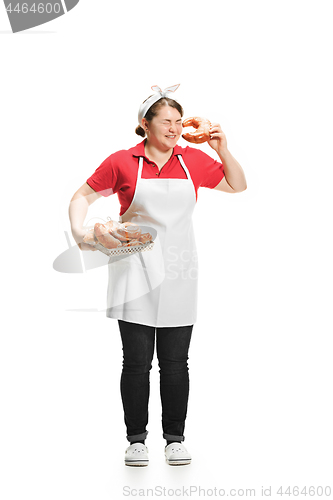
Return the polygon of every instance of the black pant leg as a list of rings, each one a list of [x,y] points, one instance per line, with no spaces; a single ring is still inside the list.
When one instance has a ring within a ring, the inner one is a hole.
[[[160,391],[162,407],[162,419],[163,437],[169,441],[182,441],[185,439],[184,435],[185,421],[187,413],[188,400],[189,396],[189,371],[187,361],[193,325],[188,326],[161,328],[157,328],[157,333],[156,340],[158,361],[160,370]]]
[[[123,346],[123,365],[120,383],[121,394],[124,412],[124,419],[127,431],[127,438],[129,442],[144,440],[148,433],[146,429],[148,422],[148,408],[150,385],[149,377],[154,353],[155,335],[155,328],[149,326],[118,320],[119,327]]]

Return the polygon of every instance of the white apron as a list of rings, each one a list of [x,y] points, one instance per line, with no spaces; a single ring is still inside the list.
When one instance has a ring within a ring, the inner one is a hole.
[[[135,193],[130,206],[124,214],[118,218],[120,222],[132,222],[155,229],[157,233],[152,250],[133,254],[125,258],[111,257],[108,265],[109,277],[107,297],[107,317],[157,327],[184,326],[194,324],[197,316],[197,290],[198,272],[196,247],[192,221],[192,214],[196,204],[195,189],[189,172],[180,154],[177,156],[187,176],[187,179],[163,178],[141,178],[143,166],[143,157],[139,157],[139,165]]]

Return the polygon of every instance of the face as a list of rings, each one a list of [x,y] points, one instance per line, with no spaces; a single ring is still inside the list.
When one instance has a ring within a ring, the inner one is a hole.
[[[142,122],[143,126],[146,130],[147,137],[147,141],[162,151],[166,151],[172,149],[176,144],[179,139],[182,132],[182,118],[178,110],[169,106],[162,106],[159,110],[158,114],[149,122],[143,118]]]

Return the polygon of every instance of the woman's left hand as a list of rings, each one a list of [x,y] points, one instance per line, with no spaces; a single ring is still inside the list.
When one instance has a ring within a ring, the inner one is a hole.
[[[213,149],[218,152],[226,152],[227,150],[227,140],[225,135],[221,128],[220,124],[218,123],[211,123],[210,132],[210,140],[207,141],[210,146]]]

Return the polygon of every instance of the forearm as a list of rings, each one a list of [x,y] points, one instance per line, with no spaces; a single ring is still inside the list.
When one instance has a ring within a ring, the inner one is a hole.
[[[79,194],[75,194],[72,199],[69,206],[69,218],[70,220],[72,233],[75,240],[77,240],[78,236],[82,233],[83,224],[87,214],[88,210],[89,204],[85,196]]]
[[[243,170],[241,166],[238,161],[234,158],[228,149],[226,149],[221,151],[217,151],[223,165],[226,180],[232,189],[236,192],[240,192],[246,190],[247,186],[245,175]]]

